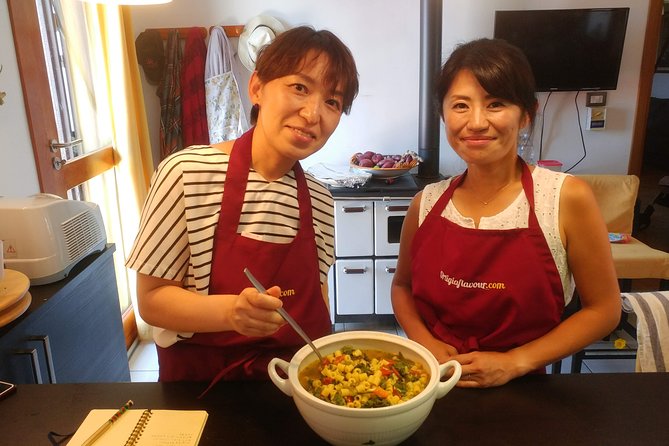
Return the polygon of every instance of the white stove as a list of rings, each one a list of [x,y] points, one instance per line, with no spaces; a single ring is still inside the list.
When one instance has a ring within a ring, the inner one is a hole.
[[[373,178],[360,188],[329,187],[335,200],[335,264],[330,276],[330,303],[333,322],[344,322],[367,321],[371,317],[382,318],[392,316],[393,312],[390,296],[391,285],[396,266],[402,225],[411,200],[421,188],[412,175],[403,175],[390,182]]]

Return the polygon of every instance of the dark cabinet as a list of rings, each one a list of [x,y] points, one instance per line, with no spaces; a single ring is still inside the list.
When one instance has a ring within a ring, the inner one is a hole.
[[[118,294],[113,261],[114,244],[110,244],[100,253],[92,254],[75,267],[67,278],[52,284],[30,287],[32,302],[29,309],[18,319],[0,329],[0,379],[16,383],[54,382],[63,383],[130,381],[130,376],[118,298]]]

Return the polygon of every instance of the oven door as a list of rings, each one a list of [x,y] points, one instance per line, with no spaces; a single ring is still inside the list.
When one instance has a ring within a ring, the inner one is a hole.
[[[405,199],[398,200],[378,201],[374,202],[375,209],[374,214],[374,252],[376,256],[397,256],[399,253],[399,245],[402,225],[410,204],[411,200]]]
[[[374,210],[372,201],[364,200],[359,201],[355,200],[349,201],[335,200],[335,253],[336,257],[348,257],[373,256],[373,214]]]
[[[373,261],[370,257],[360,259],[339,259],[335,261],[336,303],[336,314],[341,315],[358,315],[365,314],[369,315],[374,313],[374,270]]]
[[[393,277],[396,269],[397,262],[397,258],[390,258],[388,259],[376,259],[374,262],[375,269],[374,276],[374,294],[375,314],[385,315],[386,314],[393,314],[393,309],[391,299],[391,289]]]

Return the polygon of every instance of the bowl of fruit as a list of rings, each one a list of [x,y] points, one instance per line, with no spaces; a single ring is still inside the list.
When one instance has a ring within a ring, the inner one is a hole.
[[[420,159],[416,152],[411,151],[407,151],[402,155],[386,155],[371,151],[355,153],[350,160],[350,167],[355,171],[361,171],[370,173],[374,177],[389,179],[396,178],[408,172],[419,164]]]

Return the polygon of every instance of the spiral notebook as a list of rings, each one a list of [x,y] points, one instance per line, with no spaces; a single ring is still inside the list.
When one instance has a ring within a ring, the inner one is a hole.
[[[127,411],[99,438],[94,442],[95,446],[197,446],[208,416],[207,412],[202,410],[162,410],[132,409]],[[95,409],[90,411],[67,446],[80,446],[103,424],[117,411],[113,409]]]

